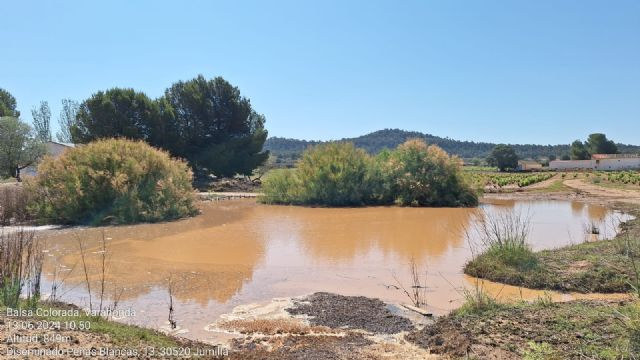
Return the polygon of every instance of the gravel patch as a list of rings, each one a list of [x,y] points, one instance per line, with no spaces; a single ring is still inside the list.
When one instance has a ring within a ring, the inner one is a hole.
[[[395,315],[388,309],[386,304],[380,300],[359,296],[345,296],[328,293],[320,292],[311,295],[301,300],[294,301],[294,307],[285,310],[293,315],[307,315],[311,324],[330,327],[336,329],[340,328],[349,329],[362,329],[373,333],[386,334],[393,334],[405,331],[412,331],[414,327],[409,319]]]

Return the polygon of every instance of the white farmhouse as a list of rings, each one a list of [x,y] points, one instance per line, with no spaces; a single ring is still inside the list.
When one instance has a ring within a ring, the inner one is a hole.
[[[636,170],[640,170],[640,156],[631,154],[594,154],[590,160],[554,160],[549,163],[549,168],[553,170]]]

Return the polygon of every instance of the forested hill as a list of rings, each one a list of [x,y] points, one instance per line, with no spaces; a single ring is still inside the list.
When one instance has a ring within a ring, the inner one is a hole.
[[[398,129],[385,129],[354,138],[345,138],[340,141],[349,141],[371,153],[376,153],[385,148],[393,148],[410,138],[421,138],[430,144],[436,144],[451,154],[455,154],[463,158],[485,158],[496,144],[491,143],[453,140],[419,132],[406,131]],[[320,141],[310,141],[276,137],[271,137],[265,143],[264,148],[271,151],[274,155],[284,158],[295,158],[308,146],[320,143]],[[554,155],[559,158],[563,155],[569,153],[569,144],[554,145],[514,144],[513,147],[520,158],[545,158],[550,155]],[[640,153],[640,146],[618,144],[619,152],[624,153]]]

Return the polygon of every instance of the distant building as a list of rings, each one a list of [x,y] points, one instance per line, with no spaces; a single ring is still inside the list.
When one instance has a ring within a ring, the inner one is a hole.
[[[64,143],[49,141],[45,143],[46,150],[46,154],[51,156],[55,158],[59,157],[63,152],[70,148],[75,147],[75,144],[68,143]],[[25,175],[34,176],[37,174],[37,163],[36,165],[32,165],[26,168],[21,170],[21,175]]]
[[[45,143],[45,145],[47,150],[47,154],[53,156],[54,158],[60,156],[66,149],[71,148],[75,147],[75,144],[67,143],[56,142],[52,141],[49,141]]]
[[[517,170],[522,171],[526,171],[541,170],[543,166],[539,163],[535,161],[527,160],[519,160],[518,163]]]
[[[633,154],[594,154],[590,160],[557,160],[549,162],[549,168],[555,170],[636,170],[640,169],[640,156]]]

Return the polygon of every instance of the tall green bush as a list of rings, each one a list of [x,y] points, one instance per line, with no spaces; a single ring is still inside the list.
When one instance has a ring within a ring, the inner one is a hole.
[[[263,180],[263,194],[261,197],[261,201],[265,203],[280,204],[302,204],[302,197],[300,193],[302,191],[302,187],[294,169],[276,169],[269,172]]]
[[[305,152],[294,172],[280,172],[265,181],[265,202],[278,203],[299,203],[317,205],[346,206],[361,205],[371,198],[369,183],[369,171],[371,159],[365,151],[357,148],[352,143],[329,143],[320,145]]]
[[[477,195],[466,182],[462,174],[462,161],[456,157],[451,157],[444,151],[436,145],[428,145],[422,140],[415,139],[407,141],[390,154],[387,166],[388,177],[393,181],[391,190],[395,197],[396,202],[402,205],[421,206],[475,206],[478,202]]]
[[[344,206],[397,203],[402,205],[421,206],[473,206],[477,204],[477,196],[462,176],[461,161],[455,157],[451,157],[437,146],[427,146],[422,140],[411,140],[392,151],[384,151],[373,158],[350,143],[328,143],[319,145],[305,151],[297,167],[292,170],[275,172],[266,178],[263,187],[264,194],[262,201],[268,203]]]
[[[41,222],[72,224],[82,224],[154,222],[188,216],[196,213],[191,185],[192,175],[191,171],[185,162],[171,158],[166,152],[154,148],[143,142],[120,139],[104,139],[68,150],[58,158],[47,157],[38,167],[38,175],[28,184],[36,194],[35,199],[31,206]]]

